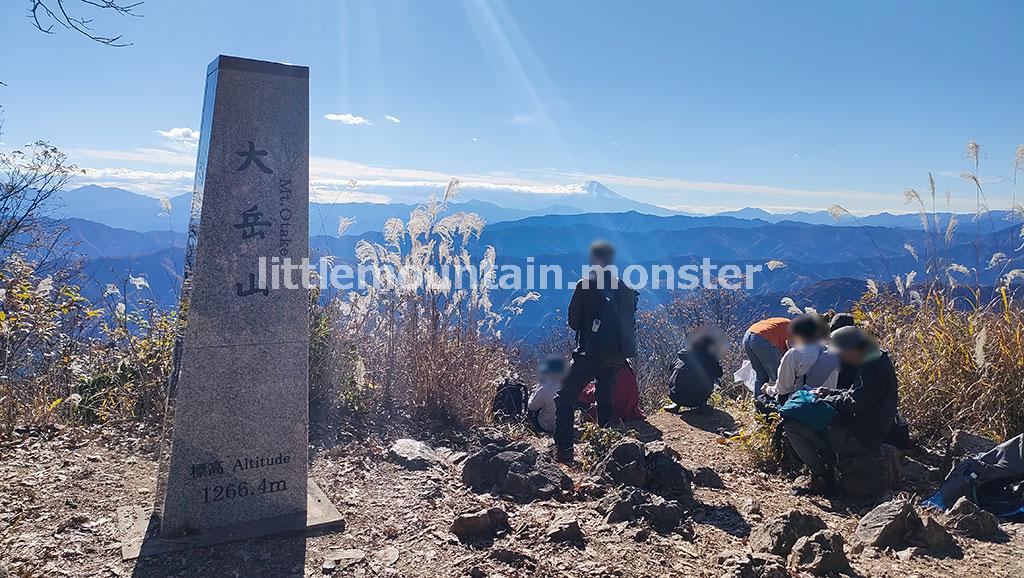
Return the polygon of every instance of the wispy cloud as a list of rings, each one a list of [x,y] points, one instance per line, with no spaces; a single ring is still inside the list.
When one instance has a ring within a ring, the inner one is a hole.
[[[335,122],[339,122],[346,125],[370,125],[373,123],[367,118],[349,113],[329,113],[324,115],[324,118],[329,121]]]
[[[392,115],[385,115],[385,119],[390,121],[395,124],[401,124],[401,120],[397,117]]]
[[[74,162],[81,164],[85,161],[125,162],[152,165],[190,167],[195,167],[196,153],[183,151],[154,148],[139,148],[127,150],[119,150],[84,148],[72,148],[67,151]]]
[[[185,127],[175,127],[168,130],[158,130],[157,133],[161,136],[171,141],[172,143],[192,148],[197,148],[200,135],[199,131]]]
[[[531,115],[525,114],[518,114],[507,120],[509,124],[518,126],[534,124],[538,121],[537,117]]]
[[[189,191],[192,187],[194,176],[193,171],[156,171],[138,170],[123,168],[87,168],[82,169],[86,172],[76,180],[81,184],[95,184],[103,186],[123,188],[137,193],[155,197],[172,197]]]

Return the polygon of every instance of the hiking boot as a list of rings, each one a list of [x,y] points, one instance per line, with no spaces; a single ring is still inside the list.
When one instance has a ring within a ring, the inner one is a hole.
[[[662,408],[662,411],[675,414],[680,412],[681,409],[679,405],[675,403],[669,403]]]
[[[572,451],[564,451],[555,449],[552,454],[552,458],[555,462],[566,465],[570,466],[574,466],[576,464],[573,453]]]
[[[790,493],[795,496],[808,495],[817,495],[822,496],[831,492],[835,485],[834,480],[831,476],[826,476],[811,474],[798,477],[791,488]]]

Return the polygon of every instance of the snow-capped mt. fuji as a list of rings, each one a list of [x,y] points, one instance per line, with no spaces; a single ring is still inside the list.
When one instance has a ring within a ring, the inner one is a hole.
[[[551,204],[572,207],[583,213],[590,213],[607,212],[612,213],[634,211],[641,213],[655,215],[671,215],[677,213],[659,206],[634,200],[617,193],[596,180],[588,180],[579,185],[579,191],[551,197]]]

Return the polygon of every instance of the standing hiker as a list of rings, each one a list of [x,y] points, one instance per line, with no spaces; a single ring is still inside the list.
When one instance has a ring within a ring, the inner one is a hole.
[[[626,359],[635,355],[635,317],[638,293],[618,280],[613,267],[614,249],[608,242],[596,241],[590,248],[590,270],[587,277],[577,283],[568,309],[568,325],[576,334],[576,344],[568,373],[555,399],[556,411],[554,438],[556,460],[563,462],[572,462],[575,433],[574,413],[580,393],[589,382],[596,379],[596,396],[598,425],[607,426],[613,419],[612,395],[618,370],[626,364]]]
[[[757,322],[748,329],[743,339],[743,347],[756,375],[754,387],[754,396],[756,401],[761,395],[763,386],[770,381],[775,381],[778,377],[778,370],[782,357],[788,349],[788,343],[790,320],[786,318],[774,317]]]

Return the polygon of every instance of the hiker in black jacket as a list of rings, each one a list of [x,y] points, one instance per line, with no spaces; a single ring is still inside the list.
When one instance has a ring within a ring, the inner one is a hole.
[[[709,410],[707,402],[713,391],[715,385],[724,373],[719,360],[722,343],[720,336],[712,329],[701,328],[692,332],[687,338],[688,346],[678,351],[669,383],[669,397],[672,403],[663,408],[666,412],[677,413],[684,407],[696,409],[699,414],[706,414]]]
[[[569,370],[555,399],[556,411],[554,438],[556,460],[568,463],[573,462],[574,414],[578,397],[587,384],[596,379],[596,397],[598,424],[605,427],[611,423],[613,415],[612,397],[616,373],[635,352],[634,328],[637,292],[618,280],[611,268],[615,251],[608,242],[597,241],[590,248],[591,271],[588,277],[577,282],[568,310],[568,325],[576,334],[576,344]]]
[[[898,404],[898,385],[894,366],[888,354],[880,349],[872,337],[859,327],[844,327],[832,334],[832,343],[844,362],[857,369],[853,384],[848,390],[818,389],[812,391],[816,397],[829,403],[838,413],[824,432],[818,432],[799,422],[787,419],[783,423],[785,433],[795,451],[811,471],[811,476],[797,481],[793,493],[821,493],[830,490],[834,482],[834,466],[845,456],[857,456],[875,454],[895,423]]]

